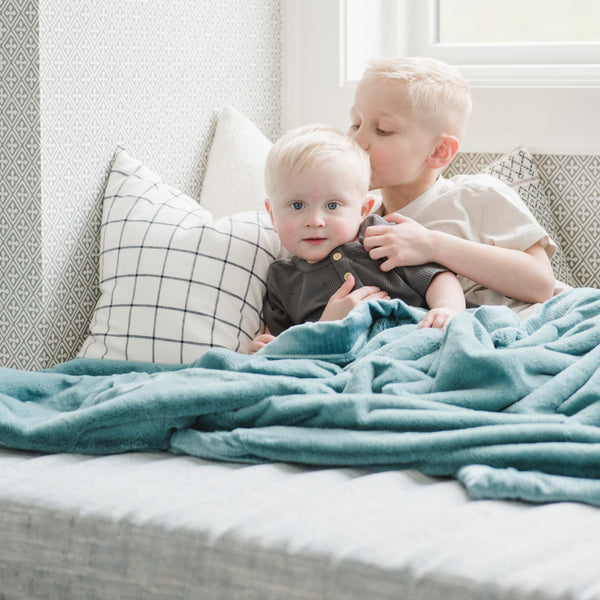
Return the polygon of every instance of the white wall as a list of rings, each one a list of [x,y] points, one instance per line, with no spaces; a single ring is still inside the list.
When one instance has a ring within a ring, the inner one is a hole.
[[[474,110],[461,150],[473,152],[503,152],[523,144],[535,153],[578,154],[600,154],[600,87],[473,87]],[[344,129],[349,125],[349,112],[353,99],[353,88],[340,85],[339,49],[340,37],[338,0],[282,0],[282,130],[308,122],[323,121]]]

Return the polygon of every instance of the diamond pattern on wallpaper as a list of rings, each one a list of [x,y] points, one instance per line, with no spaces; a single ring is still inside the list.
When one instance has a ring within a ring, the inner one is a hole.
[[[548,199],[554,220],[558,230],[557,240],[561,247],[567,264],[577,285],[600,288],[600,203],[600,155],[558,155],[534,154],[533,156],[540,178],[540,184]],[[459,153],[444,175],[449,176],[460,173],[473,173],[481,171],[486,166],[498,158],[499,154],[483,153]]]
[[[162,174],[163,178],[192,196],[198,198],[217,114],[224,104],[234,106],[262,127],[265,134],[273,139],[279,134],[280,94],[280,21],[278,0],[232,0],[224,4],[203,0],[172,0],[165,2],[99,0],[91,3],[74,0],[4,0],[0,17],[2,36],[0,98],[0,166],[2,174],[0,214],[0,282],[0,365],[22,368],[42,368],[73,357],[83,341],[97,297],[98,248],[102,190],[114,150],[120,144]]]
[[[561,230],[567,261],[580,286],[600,287],[600,172],[600,156],[556,155],[535,155],[545,191],[548,197],[556,220]]]
[[[0,282],[0,364],[30,369],[41,368],[44,329],[41,257],[41,229],[40,210],[41,198],[40,175],[39,86],[39,73],[37,61],[38,41],[38,19],[37,2],[20,0],[4,0],[0,12]]]

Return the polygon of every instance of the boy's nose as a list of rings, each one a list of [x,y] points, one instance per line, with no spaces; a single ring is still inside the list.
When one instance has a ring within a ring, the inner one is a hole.
[[[352,136],[354,139],[363,150],[367,151],[369,146],[367,136],[364,129],[361,127],[352,133]]]

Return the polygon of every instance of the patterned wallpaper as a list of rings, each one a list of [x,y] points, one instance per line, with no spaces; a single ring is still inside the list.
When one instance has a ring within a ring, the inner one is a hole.
[[[556,222],[562,235],[561,241],[567,262],[575,279],[580,286],[600,288],[600,154],[591,156],[575,155],[534,155],[540,174],[540,180],[548,198]]]
[[[546,194],[561,238],[556,241],[560,244],[574,279],[580,286],[600,288],[600,211],[600,155],[566,155],[532,154],[540,176],[540,183]],[[459,153],[444,175],[449,176],[459,173],[476,173],[501,155],[496,154],[476,153]]]
[[[37,0],[3,0],[0,13],[0,365],[32,365],[31,356],[41,353],[44,333],[43,300],[40,287],[42,277],[41,224],[41,187],[39,89],[38,40],[38,19]]]
[[[0,195],[0,365],[28,369],[42,368],[73,357],[82,343],[97,296],[97,254],[101,208],[99,200],[113,152],[120,144],[171,183],[195,198],[199,195],[217,112],[225,104],[235,107],[257,123],[269,138],[279,135],[280,95],[280,23],[279,0],[46,0],[42,1],[2,0],[0,72]]]

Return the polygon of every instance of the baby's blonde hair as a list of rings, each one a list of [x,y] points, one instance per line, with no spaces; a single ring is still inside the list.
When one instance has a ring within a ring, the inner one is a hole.
[[[370,164],[368,154],[352,139],[340,131],[330,126],[322,124],[312,124],[289,130],[276,141],[267,155],[265,171],[265,188],[269,198],[275,193],[283,176],[293,172],[299,173],[306,167],[340,155],[347,156],[355,165],[356,183],[366,196],[369,188],[370,178]]]
[[[440,134],[449,134],[461,139],[464,134],[472,106],[471,92],[468,83],[456,69],[444,62],[430,57],[400,57],[398,58],[376,58],[369,62],[363,76],[363,80],[371,78],[382,80],[402,81],[406,84],[407,96],[415,116],[420,119],[425,126]]]

